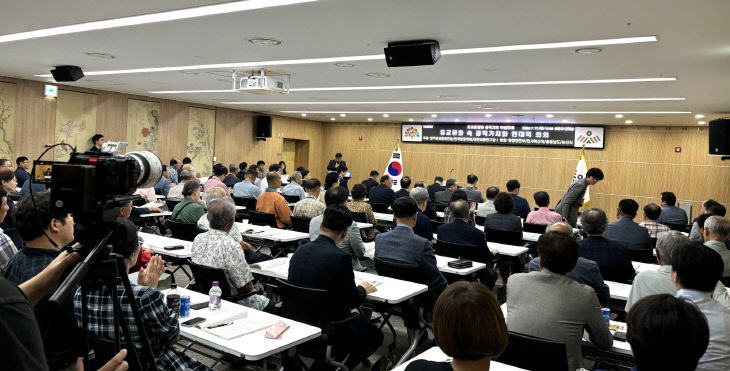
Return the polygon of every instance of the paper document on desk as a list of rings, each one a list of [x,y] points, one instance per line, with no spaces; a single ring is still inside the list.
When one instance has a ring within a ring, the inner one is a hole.
[[[214,328],[206,328],[205,331],[224,339],[229,340],[253,333],[258,331],[267,329],[276,323],[275,317],[270,319],[259,319],[255,320],[249,319],[240,319],[233,322],[233,324]]]
[[[196,326],[202,329],[205,329],[230,322],[247,317],[248,312],[244,310],[235,314],[223,316],[216,316],[216,314],[220,314],[220,312],[216,313],[216,312],[209,313],[217,318],[207,320],[198,326]]]
[[[266,261],[258,262],[250,265],[251,268],[263,270],[270,270],[275,267],[281,265],[286,264],[288,263],[288,259],[284,258],[277,258],[279,259],[274,259]]]
[[[447,266],[449,261],[455,260],[455,259],[448,257],[436,255],[437,265],[437,267],[441,268]]]

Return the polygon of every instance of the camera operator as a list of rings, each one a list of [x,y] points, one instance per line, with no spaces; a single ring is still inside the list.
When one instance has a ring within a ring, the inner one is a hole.
[[[24,248],[20,249],[8,262],[5,275],[8,280],[18,285],[22,284],[40,273],[60,254],[60,250],[74,240],[74,222],[71,214],[54,212],[50,208],[50,193],[46,192],[24,198],[17,205],[14,217],[16,227],[20,234],[26,242]],[[44,336],[44,344],[47,358],[51,366],[63,366],[75,361],[80,354],[80,331],[75,323],[73,315],[73,304],[70,296],[59,308],[56,315]],[[43,320],[50,311],[45,297],[34,307],[38,323],[44,324]],[[35,208],[33,203],[35,199]]]
[[[180,338],[180,332],[177,313],[166,306],[164,295],[156,289],[159,277],[164,271],[164,261],[158,256],[153,256],[146,268],[141,269],[138,278],[138,284],[130,284],[136,301],[144,328],[148,336],[158,369],[163,370],[178,370],[183,369],[206,370],[209,369],[184,353],[173,348]],[[96,336],[108,340],[114,339],[113,303],[106,287],[90,288],[87,295],[89,332]],[[113,252],[124,257],[125,264],[128,269],[134,265],[141,250],[136,229],[133,223],[125,219],[117,219],[126,227],[126,234],[113,236]],[[136,326],[133,313],[127,300],[121,300],[121,309],[137,351],[141,355],[143,345],[140,331]],[[80,289],[73,295],[76,319],[81,325],[82,317],[82,294]],[[117,278],[117,295],[122,298],[126,297],[126,290],[120,278]]]

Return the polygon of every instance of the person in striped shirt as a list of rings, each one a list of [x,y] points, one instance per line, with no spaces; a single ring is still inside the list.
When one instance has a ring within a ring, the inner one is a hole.
[[[660,233],[669,231],[671,229],[669,227],[663,224],[657,223],[656,219],[657,220],[661,214],[662,210],[661,207],[653,203],[646,204],[643,209],[644,213],[644,221],[638,224],[643,227],[645,227],[648,231],[651,238],[657,238]]]

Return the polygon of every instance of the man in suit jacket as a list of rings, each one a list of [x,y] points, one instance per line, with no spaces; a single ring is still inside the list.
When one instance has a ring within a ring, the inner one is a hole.
[[[378,182],[379,172],[376,170],[372,170],[370,173],[370,177],[367,179],[362,181],[361,183],[365,185],[367,189],[368,194],[370,194],[371,189],[379,184]]]
[[[328,173],[329,172],[339,172],[339,168],[344,167],[346,167],[346,163],[342,158],[342,154],[340,153],[336,153],[335,155],[335,159],[330,160],[327,166]]]
[[[604,175],[601,169],[597,168],[592,168],[587,171],[585,179],[575,180],[570,186],[556,206],[555,211],[560,214],[571,226],[575,227],[576,225],[579,209],[582,205],[586,190],[590,185],[594,185],[599,181],[604,179]]]
[[[581,222],[583,230],[588,237],[578,242],[580,249],[580,255],[585,258],[594,261],[599,265],[603,277],[607,280],[621,282],[632,280],[635,272],[632,265],[628,247],[622,243],[605,238],[603,234],[607,224],[607,217],[603,210],[596,208],[592,208],[581,213]]]
[[[434,204],[440,206],[448,206],[451,196],[451,195],[457,188],[455,179],[448,179],[446,182],[446,187],[441,191],[436,192],[434,195]]]
[[[428,186],[427,190],[429,194],[429,198],[432,202],[434,201],[435,193],[441,191],[445,190],[445,188],[442,184],[443,180],[443,178],[439,176],[438,176],[434,178],[434,183]]]
[[[610,292],[609,288],[605,283],[601,275],[599,266],[593,261],[579,256],[575,269],[567,274],[567,277],[575,281],[589,286],[593,288],[599,300],[603,305],[607,304],[610,298]],[[558,222],[551,225],[547,228],[546,232],[552,231],[562,233],[572,238],[573,236],[573,230],[571,226],[563,222]],[[530,261],[529,266],[529,272],[540,271],[539,264],[539,256]]]
[[[377,187],[372,188],[369,194],[369,200],[370,204],[384,204],[388,206],[392,205],[395,199],[395,193],[392,189],[392,180],[389,175],[385,174],[380,178],[380,183]]]
[[[471,174],[467,176],[467,186],[463,188],[465,192],[466,190],[468,201],[471,202],[481,203],[486,202],[482,194],[478,189],[478,178],[475,174]]]
[[[687,213],[683,210],[675,206],[676,202],[676,197],[673,192],[661,192],[661,205],[662,207],[660,216],[656,221],[657,223],[664,224],[684,225],[688,224],[688,220]]]
[[[377,291],[377,289],[365,281],[356,286],[349,255],[337,247],[347,236],[349,228],[353,222],[351,214],[345,206],[339,205],[331,205],[325,210],[319,236],[313,241],[299,247],[291,258],[289,267],[288,280],[295,284],[327,290],[333,299],[338,300],[332,309],[333,321],[347,317],[353,308],[358,308],[363,302],[367,294]],[[346,364],[349,368],[353,368],[365,358],[371,354],[382,344],[383,334],[378,328],[372,325],[363,317],[359,317],[340,337],[341,341],[335,346],[335,352],[348,352],[351,356]]]
[[[404,176],[401,180],[401,189],[396,192],[395,193],[395,197],[396,199],[402,197],[408,197],[409,195],[409,189],[411,185],[411,181],[410,177],[406,176]]]
[[[609,224],[605,231],[604,236],[608,239],[620,242],[626,245],[631,249],[639,250],[642,249],[652,249],[651,239],[648,230],[633,221],[636,216],[639,206],[637,202],[631,199],[624,199],[619,202],[617,210],[618,221],[613,223]]]
[[[480,281],[492,290],[497,277],[497,274],[490,267],[498,250],[489,250],[484,233],[468,223],[469,219],[469,203],[463,200],[457,200],[450,205],[451,213],[453,219],[451,223],[445,224],[438,228],[438,237],[437,248],[440,241],[476,246],[474,253],[476,257],[476,261],[487,264],[487,268],[480,271]]]
[[[540,260],[539,264],[541,271],[511,275],[507,283],[507,326],[510,331],[559,342],[566,344],[569,371],[582,367],[582,339],[584,328],[587,328],[591,342],[599,348],[608,349],[612,346],[612,336],[601,313],[601,305],[592,288],[578,283],[565,275],[576,267],[578,256],[578,247],[574,239],[564,234],[556,232],[547,232],[540,237],[537,244]]]
[[[529,202],[524,198],[520,197],[519,194],[521,185],[519,181],[514,179],[508,181],[506,185],[508,193],[510,193],[511,197],[513,198],[514,204],[513,214],[518,216],[524,220],[530,212]]]

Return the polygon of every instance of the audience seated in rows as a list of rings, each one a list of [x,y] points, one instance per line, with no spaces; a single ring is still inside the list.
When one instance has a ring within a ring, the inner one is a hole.
[[[238,178],[238,174],[240,171],[238,165],[234,164],[230,164],[229,167],[229,173],[223,180],[224,185],[228,188],[232,188],[236,184],[240,182],[242,180]]]
[[[657,261],[660,267],[655,271],[649,270],[638,273],[632,283],[631,290],[625,305],[625,311],[629,312],[633,305],[643,298],[647,296],[659,294],[669,294],[675,296],[677,289],[671,278],[671,268],[675,251],[688,248],[693,248],[697,245],[691,243],[691,241],[679,231],[670,231],[662,234],[658,239],[656,247]],[[726,288],[722,283],[717,281],[713,291],[712,297],[725,306],[730,306],[730,296]]]
[[[213,168],[213,176],[210,176],[206,182],[203,188],[203,193],[214,187],[222,188],[227,194],[231,194],[229,188],[223,183],[223,179],[228,175],[228,171],[224,165],[220,164],[216,164]]]
[[[687,213],[680,208],[675,206],[677,201],[674,193],[670,192],[661,192],[661,214],[656,222],[661,224],[686,225],[688,224],[688,220]]]
[[[478,178],[475,174],[471,174],[467,176],[467,186],[463,188],[466,192],[468,197],[468,202],[481,203],[485,201],[481,191],[478,190]]]
[[[257,199],[261,193],[261,189],[254,184],[257,179],[257,169],[249,169],[246,174],[246,178],[242,181],[234,185],[232,193],[234,197],[245,198],[252,198]]]
[[[666,232],[670,230],[668,226],[658,223],[657,220],[660,216],[662,212],[662,208],[657,205],[653,203],[649,203],[643,207],[644,215],[644,221],[640,222],[638,225],[647,229],[650,237],[656,239],[660,233]]]
[[[495,197],[494,204],[496,212],[486,216],[485,224],[485,228],[501,231],[516,232],[522,232],[522,224],[519,216],[513,214],[514,206],[514,197],[509,193],[501,192]]]
[[[351,214],[344,205],[329,205],[323,215],[319,236],[313,241],[298,247],[290,261],[288,279],[291,283],[326,290],[335,301],[330,311],[335,318],[344,318],[350,315],[352,309],[358,308],[364,301],[367,294],[375,292],[376,288],[367,282],[356,284],[350,255],[337,247],[347,236],[353,222]],[[351,354],[345,365],[351,369],[379,348],[383,341],[383,333],[365,318],[360,316],[337,336],[344,341],[336,343],[333,350],[335,358],[340,358],[345,354]]]
[[[3,233],[3,231],[0,227],[0,276],[4,276],[8,262],[18,251],[17,247],[9,237]],[[0,220],[3,220],[7,214],[8,209],[7,198],[7,193],[0,186]]]
[[[298,171],[294,171],[289,178],[289,184],[282,188],[281,193],[282,195],[293,196],[298,196],[300,201],[306,197],[306,193],[304,189],[301,184],[302,182],[302,174]]]
[[[437,362],[426,360],[417,360],[412,362],[406,367],[405,371],[472,370],[489,370],[491,360],[500,356],[506,348],[508,343],[508,334],[504,316],[494,295],[487,289],[478,283],[456,282],[443,291],[436,302],[434,309],[433,322],[433,329],[435,341],[439,348],[453,360],[445,362]]]
[[[210,230],[195,237],[191,251],[191,261],[196,264],[223,269],[232,291],[232,295],[243,294],[254,290],[253,277],[245,254],[246,246],[236,241],[230,234],[230,230],[234,227],[236,210],[234,204],[227,199],[222,199],[215,202],[210,206],[207,214]],[[241,300],[240,304],[259,310],[263,310],[272,313],[275,309],[273,303],[263,295],[255,294]]]
[[[175,201],[182,201],[184,197],[182,194],[185,183],[186,183],[194,179],[194,172],[182,170],[179,177],[179,181],[176,185],[172,187],[168,193],[166,200]]]
[[[268,173],[266,178],[268,186],[262,194],[258,198],[256,207],[256,211],[261,212],[269,213],[274,215],[277,223],[277,228],[288,228],[292,226],[291,217],[292,214],[287,202],[277,191],[281,184],[281,178],[279,173],[275,170]]]
[[[347,235],[342,241],[337,244],[339,248],[350,255],[352,264],[352,269],[363,271],[367,269],[360,264],[359,258],[364,256],[365,250],[360,233],[360,230],[356,222],[352,221]],[[347,190],[341,187],[332,187],[325,192],[326,206],[344,206],[347,201]],[[310,222],[309,227],[309,235],[310,241],[315,241],[319,237],[322,223],[324,219],[324,215],[315,216]]]
[[[429,185],[426,187],[429,194],[429,199],[434,203],[436,191],[437,192],[442,191],[446,189],[442,183],[444,181],[443,177],[439,176],[438,176],[434,178],[434,183]]]
[[[599,265],[602,275],[605,280],[621,282],[630,281],[634,276],[634,269],[632,265],[628,247],[622,243],[608,239],[604,235],[607,225],[607,217],[605,213],[602,209],[592,208],[581,213],[581,220],[582,228],[587,237],[578,242],[580,250],[580,256],[593,261]]]
[[[633,219],[636,217],[639,205],[633,199],[624,199],[619,202],[616,215],[619,221],[607,225],[604,235],[607,239],[617,241],[626,245],[629,249],[640,250],[651,249],[651,242],[648,230],[634,222]]]
[[[268,173],[266,169],[266,163],[262,160],[258,160],[255,168],[257,172],[257,179],[260,180],[265,178]]]
[[[697,369],[698,363],[708,347],[710,333],[707,320],[696,306],[686,301],[667,294],[660,294],[646,297],[637,303],[627,316],[627,329],[626,338],[631,347],[636,366],[633,370],[640,371],[668,370],[683,371],[693,371]]]
[[[185,198],[174,207],[171,217],[171,220],[176,222],[183,223],[195,224],[201,216],[205,214],[204,208],[198,203],[201,199],[200,184],[194,181],[188,181],[184,183],[182,194]]]
[[[476,215],[480,217],[485,217],[490,214],[497,212],[494,206],[494,200],[498,193],[499,195],[499,188],[493,186],[489,186],[486,191],[486,201],[483,203],[478,205],[478,209],[477,210]]]
[[[717,252],[720,256],[723,262],[724,268],[722,277],[730,277],[730,250],[727,249],[726,244],[730,236],[730,220],[719,216],[709,216],[704,222],[701,229],[704,240],[704,245]]]
[[[363,202],[366,195],[367,189],[365,184],[357,184],[353,186],[351,193],[352,197],[352,201],[347,203],[346,206],[351,212],[358,212],[365,213],[367,223],[373,224],[373,226],[377,225],[377,221],[374,216],[372,207],[369,203]],[[369,229],[368,236],[368,240],[373,240],[376,230],[374,227]]]
[[[369,178],[365,179],[360,183],[367,187],[367,193],[370,194],[371,189],[379,184],[378,180],[379,174],[380,173],[376,170],[372,170],[370,173]]]
[[[308,218],[313,218],[322,214],[327,207],[318,200],[321,192],[321,184],[319,180],[315,178],[311,178],[306,185],[306,196],[295,204],[293,210],[293,216]]]
[[[718,280],[722,277],[723,269],[723,263],[721,257],[716,251],[702,246],[696,243],[688,248],[673,251],[671,277],[678,290],[677,297],[685,300],[695,305],[704,315],[707,320],[710,334],[708,347],[698,363],[698,370],[730,370],[730,309],[713,299],[712,294]]]
[[[519,196],[521,184],[517,179],[513,179],[508,181],[506,185],[507,191],[510,194],[514,201],[514,207],[513,214],[518,216],[524,220],[530,212],[530,208],[527,200]]]
[[[389,175],[385,174],[380,177],[380,184],[369,191],[369,202],[372,204],[384,204],[388,206],[392,205],[395,199],[395,193],[392,189],[392,180]]]
[[[576,267],[579,255],[578,246],[574,239],[563,233],[555,232],[547,232],[540,237],[537,243],[537,248],[540,258],[540,271],[512,275],[507,282],[507,326],[510,331],[559,342],[566,344],[568,360],[570,371],[582,366],[582,351],[581,347],[583,333],[585,327],[592,343],[599,348],[608,349],[612,346],[612,336],[601,313],[601,305],[592,287],[577,283],[565,275]]]
[[[434,241],[435,239],[433,235],[433,226],[428,216],[423,213],[426,207],[428,200],[428,194],[426,189],[422,188],[414,188],[410,193],[409,197],[416,201],[418,207],[416,224],[412,228],[415,234],[429,241]],[[396,224],[395,219],[392,224],[392,228],[395,228]]]
[[[438,206],[448,206],[450,202],[453,192],[457,190],[456,179],[449,179],[446,181],[446,185],[443,190],[435,192],[434,197],[434,204]]]
[[[610,292],[609,288],[605,283],[600,271],[598,264],[593,261],[583,257],[579,257],[575,267],[572,271],[568,272],[567,277],[579,283],[584,284],[593,288],[599,300],[602,304],[608,304],[610,297]],[[564,222],[558,222],[549,226],[545,232],[555,232],[562,233],[573,238],[573,230],[571,226]],[[529,262],[529,272],[539,271],[540,258],[536,257]]]
[[[473,255],[479,257],[474,260],[484,263],[488,266],[479,272],[480,281],[492,290],[496,281],[497,275],[492,268],[493,262],[498,251],[493,249],[489,249],[484,233],[468,223],[470,214],[469,203],[465,200],[457,200],[449,205],[452,217],[452,221],[439,227],[437,232],[439,241],[442,241],[475,246],[477,250]]]
[[[549,194],[544,191],[538,191],[533,196],[534,199],[539,208],[535,211],[531,211],[527,216],[525,222],[528,223],[542,225],[548,225],[562,221],[562,216],[555,212],[549,210],[550,201]]]
[[[401,188],[401,189],[397,191],[394,195],[396,199],[402,197],[408,197],[409,195],[409,189],[411,185],[411,181],[410,177],[406,176],[402,177],[400,184]]]

